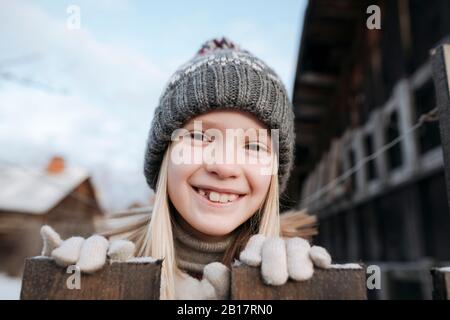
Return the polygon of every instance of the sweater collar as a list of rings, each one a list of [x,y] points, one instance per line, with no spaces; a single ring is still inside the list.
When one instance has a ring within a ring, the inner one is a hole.
[[[221,261],[226,250],[232,243],[236,235],[234,232],[220,241],[209,241],[201,240],[188,232],[177,222],[177,218],[173,219],[173,227],[175,251],[178,267],[188,272],[201,273],[206,265],[213,262],[219,262]]]

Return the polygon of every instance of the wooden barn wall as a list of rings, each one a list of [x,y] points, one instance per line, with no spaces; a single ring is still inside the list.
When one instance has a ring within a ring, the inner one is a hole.
[[[45,218],[45,223],[51,225],[56,231],[60,233],[61,237],[65,238],[76,235],[84,236],[85,237],[91,235],[95,232],[94,221],[94,217],[101,214],[101,210],[97,204],[92,186],[89,180],[86,180],[69,195],[47,214]]]

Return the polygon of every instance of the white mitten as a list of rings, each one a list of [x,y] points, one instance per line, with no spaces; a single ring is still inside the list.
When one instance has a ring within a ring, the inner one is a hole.
[[[280,285],[284,284],[287,280],[289,276],[287,268],[287,261],[286,246],[283,239],[274,237],[266,239],[262,247],[261,254],[261,270],[262,276],[266,283],[272,285]]]
[[[117,240],[110,243],[107,239],[99,235],[94,235],[86,239],[79,237],[72,237],[62,241],[60,237],[50,226],[45,225],[41,229],[41,234],[43,241],[43,246],[42,255],[49,256],[53,258],[58,265],[65,267],[71,265],[76,265],[80,268],[81,272],[92,273],[102,268],[106,261],[107,256],[116,261],[126,261],[134,256],[135,246],[132,242],[125,240]]]
[[[108,251],[108,256],[109,256],[111,260],[118,261],[126,261],[133,258],[135,253],[135,245],[133,242],[126,240],[115,240],[110,243]]]
[[[330,268],[332,260],[331,256],[325,248],[318,246],[314,246],[310,249],[309,253],[310,257],[316,266],[325,269]]]
[[[207,280],[203,278],[201,281],[195,278],[184,272],[180,273],[182,274],[176,275],[175,282],[175,299],[180,300],[210,300],[215,299],[216,293],[214,288],[211,283]]]
[[[298,237],[294,237],[285,239],[278,237],[271,237],[267,238],[260,234],[256,234],[250,238],[245,248],[240,254],[240,260],[244,263],[251,266],[261,266],[261,271],[264,282],[270,285],[283,285],[287,281],[289,277],[294,280],[301,281],[307,280],[311,278],[314,272],[314,265],[321,268],[329,268],[331,264],[331,258],[328,252],[324,248],[316,246],[311,247],[308,241]]]
[[[298,237],[294,237],[287,240],[286,241],[287,254],[289,263],[288,266],[288,271],[291,278],[298,281],[302,281],[311,278],[314,272],[314,266],[309,254],[311,247],[308,241],[304,239]]]
[[[260,234],[256,234],[251,237],[248,242],[245,249],[240,253],[240,260],[250,266],[260,266],[261,264],[261,255],[262,247],[266,239],[265,235]]]
[[[60,246],[56,248],[51,252],[51,256],[54,258],[56,263],[61,266],[66,267],[66,266],[76,264],[79,259],[80,255],[81,249],[85,240],[84,238],[80,237],[72,237],[62,242]]]
[[[231,273],[229,269],[223,264],[219,262],[214,262],[209,264],[204,267],[203,276],[202,280],[208,281],[214,287],[216,295],[215,294],[215,299],[224,300],[229,298],[231,281]]]
[[[61,245],[62,241],[58,233],[55,232],[50,226],[46,225],[45,225],[41,227],[41,229],[40,233],[43,240],[43,246],[42,253],[40,253],[44,256],[50,256],[53,250]]]
[[[76,264],[82,272],[88,273],[92,273],[102,268],[106,261],[106,257],[109,243],[107,239],[101,236],[97,235],[93,235],[84,241],[83,245],[80,252],[80,256],[78,261]]]
[[[198,280],[183,272],[181,275],[177,275],[175,281],[175,293],[176,299],[181,300],[187,299],[190,300],[223,300],[229,298],[230,284],[230,271],[224,264],[217,262],[213,262],[204,267],[202,280]]]

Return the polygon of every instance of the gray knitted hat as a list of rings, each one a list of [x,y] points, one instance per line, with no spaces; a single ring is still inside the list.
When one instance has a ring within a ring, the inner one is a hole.
[[[279,168],[278,172],[280,193],[284,191],[292,167],[294,154],[294,118],[293,109],[284,86],[276,73],[263,62],[247,51],[240,49],[226,38],[206,42],[195,56],[175,72],[162,94],[155,112],[148,138],[145,156],[144,172],[148,185],[155,191],[158,175],[164,154],[171,140],[172,131],[180,128],[193,117],[212,110],[226,108],[249,112],[260,120],[270,129],[278,129],[279,139]]]

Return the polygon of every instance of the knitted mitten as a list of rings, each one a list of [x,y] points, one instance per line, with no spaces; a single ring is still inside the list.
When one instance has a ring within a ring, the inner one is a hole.
[[[204,267],[203,276],[203,280],[207,280],[214,287],[216,295],[216,299],[224,300],[229,298],[230,290],[230,277],[231,279],[230,271],[225,265],[219,262],[214,262],[209,264]]]
[[[214,288],[209,281],[205,279],[199,280],[190,276],[186,273],[182,272],[181,274],[176,275],[175,280],[175,299],[180,300],[212,300],[216,298],[216,293]]]
[[[284,285],[290,276],[293,280],[301,281],[310,279],[313,275],[314,271],[314,265],[321,268],[329,268],[331,264],[331,257],[328,252],[324,248],[316,246],[311,247],[307,240],[297,237],[288,238],[272,237],[266,238],[264,235],[259,234],[251,236],[245,248],[240,254],[240,261],[251,266],[261,266],[261,271],[262,277],[265,283],[271,285]]]
[[[224,264],[217,262],[213,262],[204,267],[202,280],[198,280],[183,272],[182,274],[176,276],[175,285],[176,299],[181,300],[185,299],[198,300],[223,300],[229,298],[230,284],[230,271]]]
[[[51,227],[46,225],[41,228],[41,234],[43,241],[43,246],[42,255],[52,257],[58,265],[65,267],[71,265],[76,265],[80,268],[81,272],[90,273],[94,272],[102,268],[106,261],[108,255],[111,260],[120,261],[126,261],[134,256],[135,246],[132,242],[125,240],[117,240],[110,242],[102,236],[98,235],[94,235],[86,239],[79,237],[72,237],[62,241],[60,237]]]
[[[135,245],[133,242],[126,240],[115,240],[110,243],[108,251],[108,256],[109,256],[111,260],[118,261],[126,261],[133,258],[134,257],[135,249]]]
[[[84,241],[83,245],[80,251],[80,256],[78,261],[76,265],[79,267],[82,272],[88,273],[92,273],[102,268],[106,261],[106,257],[109,243],[107,239],[101,236],[97,235],[93,235]]]

